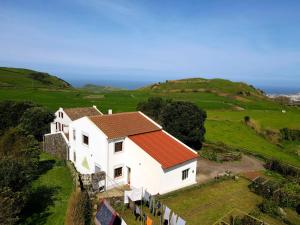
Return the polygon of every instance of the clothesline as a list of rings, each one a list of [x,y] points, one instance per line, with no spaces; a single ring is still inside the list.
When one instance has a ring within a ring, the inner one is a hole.
[[[142,206],[144,202],[145,204],[149,209],[151,214],[156,215],[160,217],[160,224],[158,225],[186,225],[186,221],[184,220],[173,211],[171,216],[171,209],[164,205],[158,200],[159,201],[156,201],[155,196],[153,196],[145,190],[144,192],[142,188],[138,189],[134,189],[130,191],[125,191],[124,194],[124,204],[128,204],[131,199],[132,202],[141,201],[141,206]],[[137,220],[138,217],[141,221],[143,217],[144,222],[147,225],[153,225],[153,222],[149,216],[145,215],[145,214],[138,206],[134,205],[134,209],[133,210]]]

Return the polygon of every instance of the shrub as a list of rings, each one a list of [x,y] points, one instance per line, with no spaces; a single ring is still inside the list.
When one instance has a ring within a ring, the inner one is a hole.
[[[30,134],[32,134],[37,140],[42,141],[43,137],[44,134],[49,132],[49,123],[53,121],[55,117],[53,113],[50,112],[50,111],[43,107],[34,107],[26,110],[23,114],[20,120],[20,127]]]
[[[245,116],[244,118],[244,122],[247,123],[251,122],[250,121],[250,116]]]
[[[275,171],[285,176],[291,176],[296,178],[300,177],[300,169],[286,164],[279,162],[281,161],[275,160],[270,160],[265,164],[265,168],[269,169],[270,170]]]
[[[11,225],[16,224],[19,219],[18,215],[23,207],[24,202],[21,193],[12,191],[10,188],[6,187],[4,188],[0,188],[0,224],[3,225]]]
[[[283,140],[294,141],[300,141],[300,130],[285,128],[281,129],[280,128],[280,133]]]
[[[77,190],[72,193],[72,194],[69,201],[66,218],[65,221],[65,225],[86,225],[90,224],[91,212],[92,207],[91,206],[91,202],[87,193],[88,192],[81,192]]]
[[[262,203],[259,206],[260,210],[264,213],[274,216],[278,216],[279,214],[279,210],[277,205],[274,201],[270,200],[268,200],[264,199]]]

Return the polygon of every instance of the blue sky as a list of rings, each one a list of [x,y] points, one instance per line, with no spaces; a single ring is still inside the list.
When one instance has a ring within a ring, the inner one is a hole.
[[[187,77],[219,77],[233,80],[249,82],[253,84],[275,86],[291,86],[300,87],[300,1],[252,0],[231,0],[187,1],[163,0],[155,1],[133,0],[129,1],[99,0],[53,0],[49,1],[39,0],[0,0],[0,66],[25,67],[45,71],[56,74],[68,80],[117,80],[154,81]]]

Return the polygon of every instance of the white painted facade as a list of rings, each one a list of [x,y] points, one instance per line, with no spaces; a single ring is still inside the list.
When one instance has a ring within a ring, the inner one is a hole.
[[[197,159],[182,163],[166,170],[164,170],[160,164],[146,152],[136,144],[128,137],[118,138],[120,139],[109,140],[105,134],[87,117],[84,117],[72,122],[69,126],[69,131],[70,159],[74,164],[79,173],[86,174],[90,174],[95,172],[96,167],[97,167],[106,172],[107,177],[106,182],[106,189],[112,188],[118,185],[123,185],[127,184],[134,188],[138,188],[142,187],[152,194],[162,194],[182,188],[196,183],[196,177]],[[115,143],[123,140],[123,147],[121,152],[115,152]],[[114,178],[115,169],[122,167],[122,176]],[[188,177],[182,181],[182,171],[188,168]],[[88,136],[88,145],[83,143],[83,135]],[[75,140],[74,137],[73,132],[75,132]]]
[[[51,134],[59,132],[64,132],[62,133],[68,134],[69,132],[69,125],[72,121],[72,120],[64,110],[61,106],[55,113],[55,117],[54,121],[50,124],[50,128]],[[102,114],[94,104],[93,108],[96,109],[102,116]]]
[[[55,113],[55,117],[56,117],[52,123],[50,125],[51,134],[58,132],[61,132],[68,133],[69,129],[69,125],[72,121],[69,117],[64,111],[63,108],[59,108]]]

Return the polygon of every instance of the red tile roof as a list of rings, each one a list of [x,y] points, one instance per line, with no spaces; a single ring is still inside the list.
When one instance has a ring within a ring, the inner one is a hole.
[[[152,132],[130,136],[128,137],[140,147],[153,158],[160,163],[163,169],[166,169],[198,157],[198,155],[179,142],[174,139],[167,134],[162,131],[156,131]]]
[[[93,107],[80,107],[76,108],[69,108],[63,109],[65,113],[69,116],[72,121],[80,118],[86,116],[91,116],[102,115],[98,110]]]
[[[161,130],[161,128],[156,125],[139,112],[129,112],[125,113],[120,113],[108,115],[96,116],[92,116],[88,118],[101,129],[106,135],[110,139],[116,138],[125,137],[132,135]]]

